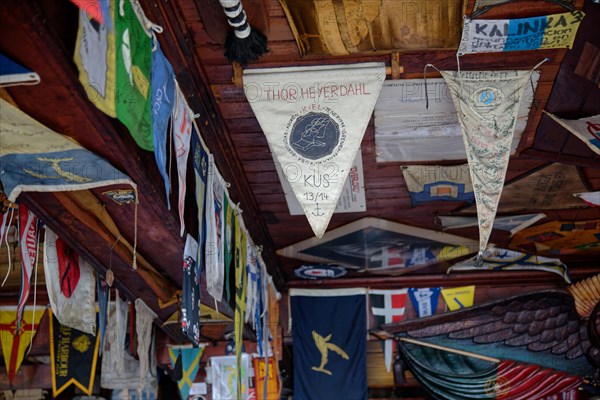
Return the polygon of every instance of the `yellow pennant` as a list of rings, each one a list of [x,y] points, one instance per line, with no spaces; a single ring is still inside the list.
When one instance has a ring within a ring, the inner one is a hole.
[[[451,311],[457,310],[470,307],[473,305],[475,289],[475,286],[467,286],[463,287],[459,287],[446,289],[442,289],[441,292],[446,303]]]
[[[10,382],[12,383],[19,369],[27,349],[36,333],[40,322],[45,311],[45,308],[37,307],[34,312],[34,307],[26,307],[23,313],[21,325],[19,331],[16,330],[17,324],[17,308],[13,306],[4,306],[0,308],[0,338],[7,374]]]

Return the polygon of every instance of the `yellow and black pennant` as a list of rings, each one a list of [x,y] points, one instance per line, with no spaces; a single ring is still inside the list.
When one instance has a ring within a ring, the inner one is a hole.
[[[95,375],[99,344],[99,335],[94,336],[86,333],[60,324],[49,308],[49,314],[52,320],[50,324],[50,344],[53,397],[57,396],[73,383],[76,386],[89,396],[92,392]]]

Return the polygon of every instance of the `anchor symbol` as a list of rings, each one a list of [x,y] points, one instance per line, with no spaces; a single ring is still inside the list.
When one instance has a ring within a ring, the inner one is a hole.
[[[319,203],[316,203],[315,211],[312,212],[312,215],[317,216],[323,216],[324,214],[325,213],[321,212],[320,211]]]

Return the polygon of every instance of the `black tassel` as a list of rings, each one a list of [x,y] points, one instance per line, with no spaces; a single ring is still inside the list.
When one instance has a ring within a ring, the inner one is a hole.
[[[233,28],[228,34],[225,45],[225,55],[230,62],[236,61],[242,65],[245,65],[252,61],[257,60],[260,56],[268,51],[267,46],[267,39],[264,34],[250,26],[247,20],[246,15],[240,0],[219,0],[228,19],[229,25]]]

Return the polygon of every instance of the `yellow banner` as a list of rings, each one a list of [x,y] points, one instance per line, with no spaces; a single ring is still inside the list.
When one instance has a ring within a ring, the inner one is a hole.
[[[9,380],[12,383],[19,369],[27,349],[36,333],[40,322],[45,312],[45,308],[37,307],[34,312],[34,307],[26,307],[23,313],[21,326],[19,331],[16,330],[17,326],[17,306],[4,306],[0,308],[0,340],[6,368]]]
[[[471,286],[459,287],[456,288],[442,289],[441,292],[448,307],[452,311],[470,307],[473,305],[475,289],[475,285]]]

